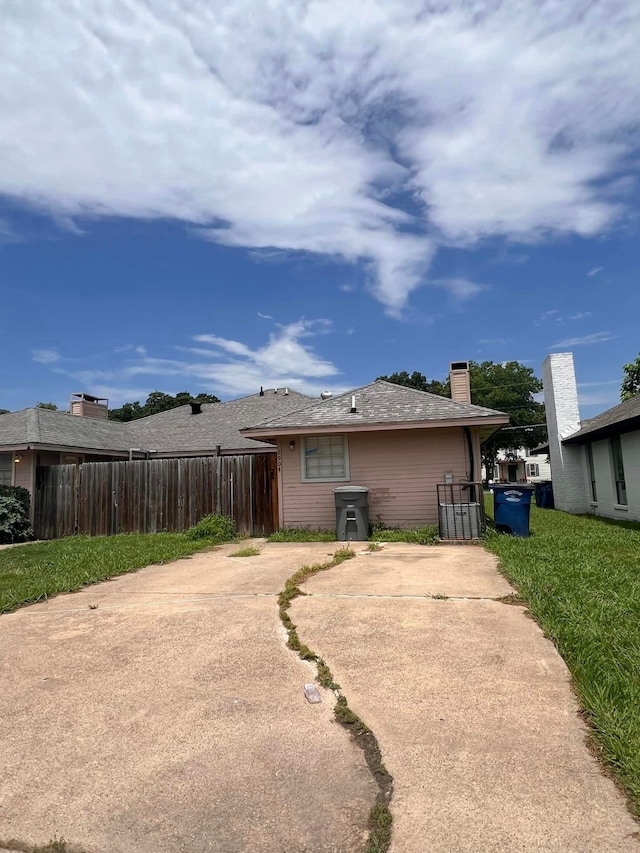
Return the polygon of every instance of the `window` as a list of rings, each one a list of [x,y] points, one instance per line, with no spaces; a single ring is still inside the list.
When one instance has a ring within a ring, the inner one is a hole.
[[[302,439],[302,481],[344,481],[349,479],[349,469],[346,437],[342,435],[328,435],[324,436],[313,436]]]
[[[10,486],[12,482],[13,454],[7,453],[0,453],[0,485]]]
[[[591,502],[597,502],[597,494],[593,453],[593,449],[592,444],[587,444],[586,448],[587,462],[591,492]]]
[[[527,477],[539,477],[539,463],[527,463]]]
[[[616,497],[618,505],[626,506],[627,502],[626,487],[622,451],[620,436],[616,436],[610,439],[614,478],[616,489]]]

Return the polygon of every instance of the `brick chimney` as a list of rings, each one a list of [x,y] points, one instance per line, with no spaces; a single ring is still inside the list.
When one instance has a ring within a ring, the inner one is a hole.
[[[580,428],[580,419],[573,353],[553,353],[546,358],[542,366],[544,395],[549,443],[549,451],[555,504],[556,508],[572,513],[587,513],[587,494],[583,461],[583,447],[563,446],[562,441]]]
[[[108,399],[98,397],[84,393],[73,393],[71,397],[69,410],[72,415],[104,420],[108,420]]]
[[[450,362],[450,378],[451,398],[454,402],[465,403],[471,403],[470,378],[469,365],[467,361]]]

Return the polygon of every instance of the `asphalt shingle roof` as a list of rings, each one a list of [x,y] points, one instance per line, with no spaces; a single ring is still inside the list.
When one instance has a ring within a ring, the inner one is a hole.
[[[127,423],[77,416],[45,409],[32,408],[0,415],[0,446],[42,445],[122,452],[134,448],[162,453],[176,453],[213,452],[218,445],[225,451],[254,449],[265,450],[265,444],[240,435],[241,428],[254,421],[266,419],[307,405],[311,398],[298,392],[281,389],[276,393],[272,390],[223,403],[203,404],[201,413],[193,416],[190,404]]]
[[[504,413],[475,405],[455,402],[447,398],[380,380],[325,401],[317,401],[306,407],[248,428],[247,432],[270,431],[275,435],[279,429],[358,425],[366,425],[456,419],[474,419],[479,420],[501,416],[507,417]],[[356,412],[351,414],[351,396],[355,394]]]
[[[266,449],[264,443],[250,439],[240,433],[241,429],[251,423],[269,419],[279,414],[287,413],[309,404],[312,398],[290,389],[286,395],[283,388],[276,393],[271,389],[265,391],[263,396],[256,394],[223,403],[203,404],[201,413],[193,416],[190,405],[184,406],[130,422],[131,435],[135,438],[134,446],[159,452],[184,452],[213,451],[218,444],[224,450]]]
[[[640,428],[640,394],[626,401],[617,405],[595,417],[582,422],[581,429],[564,440],[564,444],[582,444],[612,435],[618,434]]]
[[[70,447],[100,450],[127,451],[132,445],[128,428],[128,424],[77,416],[40,408],[31,408],[0,415],[0,446],[39,444],[63,447]]]

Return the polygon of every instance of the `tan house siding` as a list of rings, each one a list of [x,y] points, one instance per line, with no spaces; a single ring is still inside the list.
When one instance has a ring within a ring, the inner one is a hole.
[[[350,475],[349,481],[323,483],[301,482],[301,437],[295,436],[295,450],[289,448],[290,436],[280,440],[278,449],[281,463],[281,525],[286,526],[308,526],[316,528],[335,528],[335,519],[333,488],[349,484],[369,487],[370,517],[373,523],[379,514],[385,525],[408,528],[428,524],[436,524],[438,520],[436,484],[444,482],[445,473],[452,473],[454,482],[467,479],[469,470],[467,441],[462,428],[365,432],[347,434]],[[474,435],[474,448],[477,454],[476,469],[480,468],[479,443]]]
[[[32,450],[30,451],[19,451],[22,458],[20,462],[14,462],[14,468],[13,485],[27,489],[30,493],[31,497],[31,509],[30,516],[33,521],[33,502],[35,490],[35,482],[36,452]]]

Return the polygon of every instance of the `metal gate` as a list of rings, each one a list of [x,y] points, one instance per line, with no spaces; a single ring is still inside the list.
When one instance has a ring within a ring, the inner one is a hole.
[[[482,482],[462,482],[453,484],[437,484],[439,535],[442,540],[457,541],[472,541],[482,539],[486,531],[486,518],[484,509],[483,486]]]

